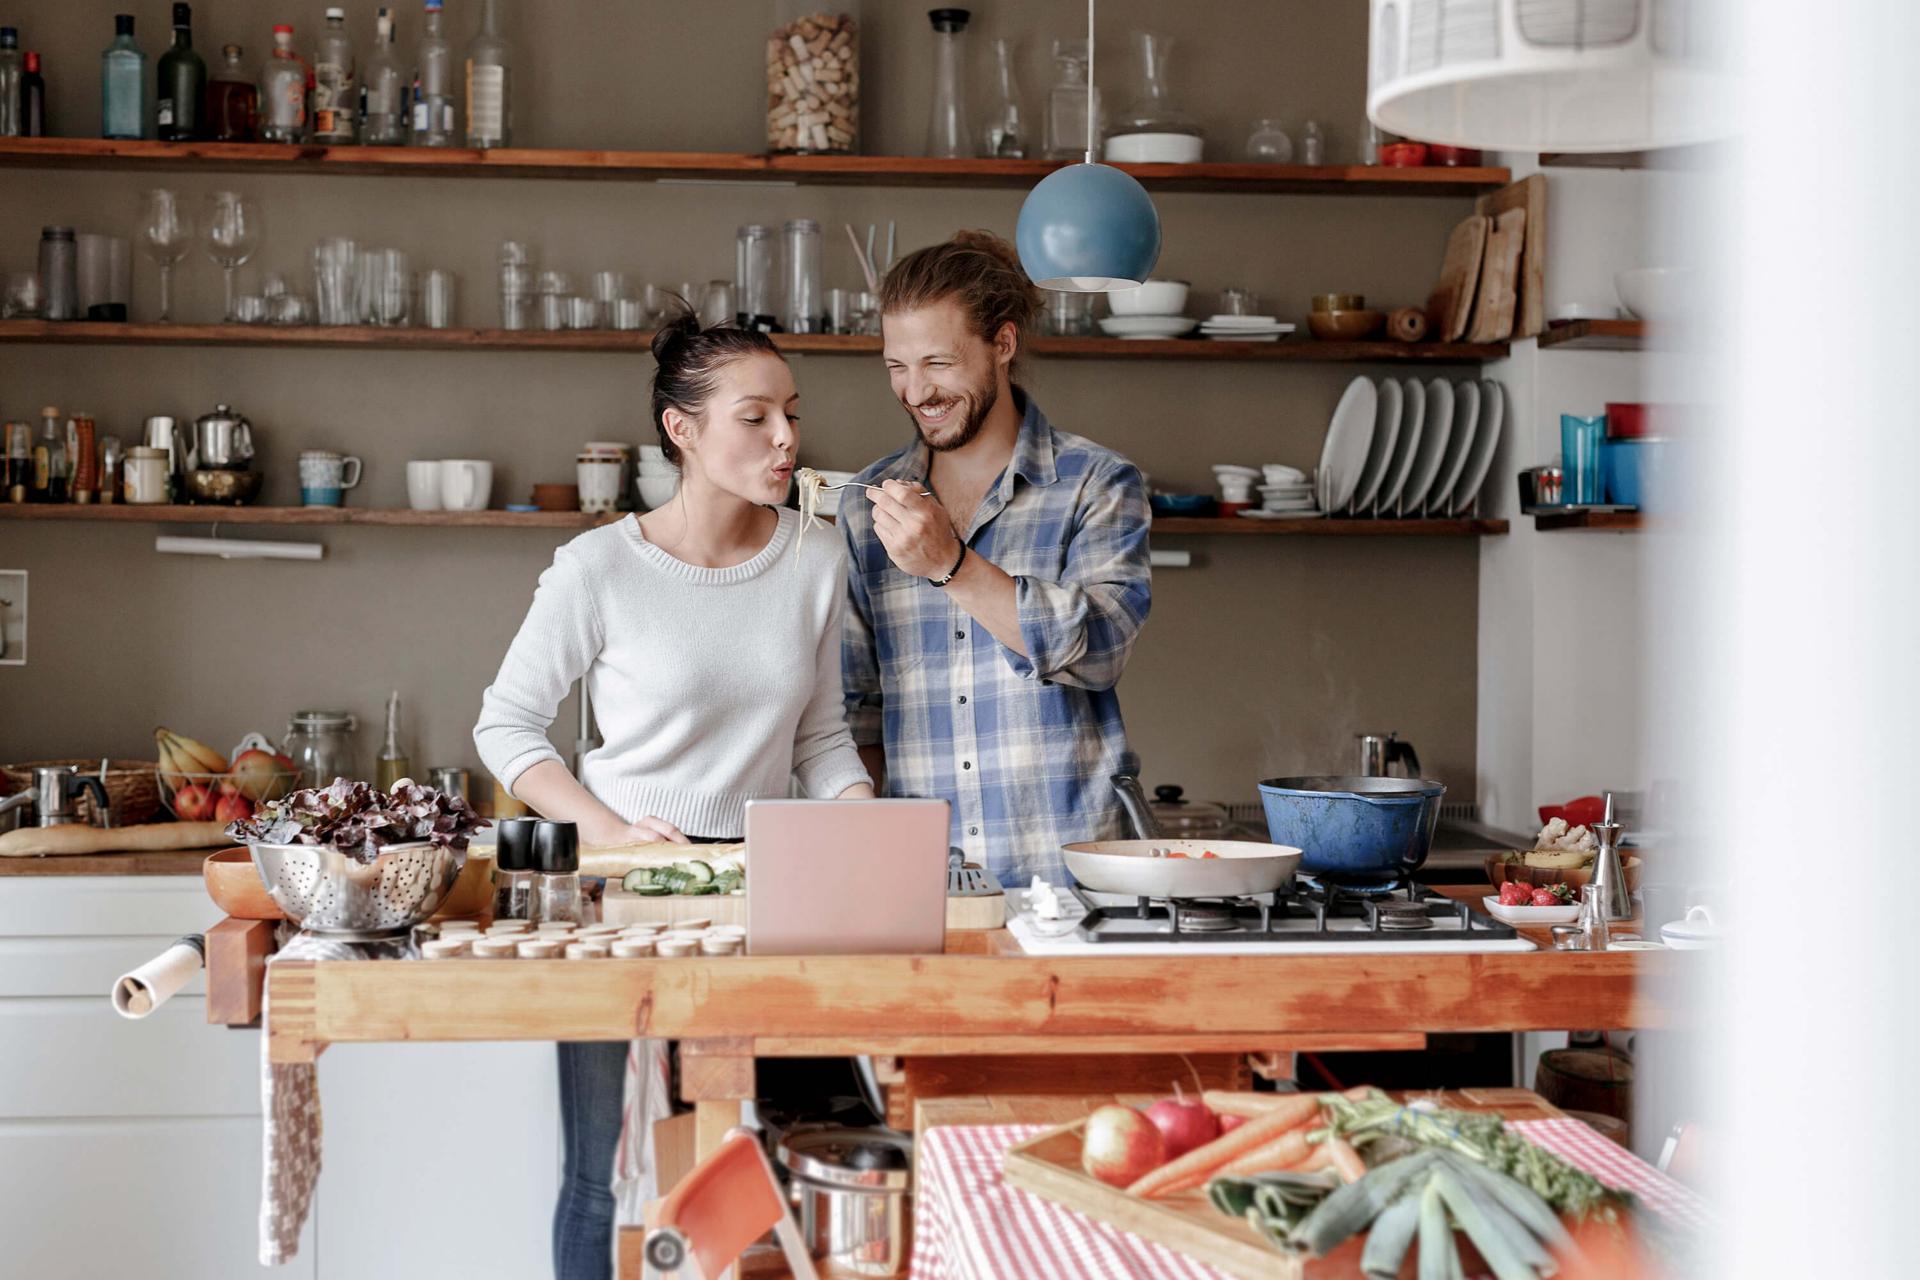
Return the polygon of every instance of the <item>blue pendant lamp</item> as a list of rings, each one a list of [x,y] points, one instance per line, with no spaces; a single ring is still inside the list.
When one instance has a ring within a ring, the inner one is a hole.
[[[1026,198],[1017,220],[1016,245],[1024,271],[1042,289],[1067,292],[1096,292],[1133,287],[1146,282],[1160,255],[1161,233],[1157,211],[1146,189],[1133,177],[1113,166],[1095,163],[1094,52],[1094,0],[1089,0],[1087,145],[1084,162],[1060,169],[1041,180]]]

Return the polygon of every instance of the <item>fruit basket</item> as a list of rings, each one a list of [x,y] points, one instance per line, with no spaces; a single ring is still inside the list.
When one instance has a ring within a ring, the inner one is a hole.
[[[285,795],[299,785],[300,772],[291,760],[273,750],[271,743],[258,733],[249,734],[235,749],[232,760],[196,740],[163,728],[154,731],[160,759],[157,774],[159,798],[170,813],[183,820],[231,822],[251,817],[258,805]]]

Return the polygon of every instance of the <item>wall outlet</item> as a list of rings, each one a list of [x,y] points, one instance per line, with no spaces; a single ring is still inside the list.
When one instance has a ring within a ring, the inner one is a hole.
[[[0,665],[25,666],[27,659],[27,604],[28,576],[26,570],[0,570]]]

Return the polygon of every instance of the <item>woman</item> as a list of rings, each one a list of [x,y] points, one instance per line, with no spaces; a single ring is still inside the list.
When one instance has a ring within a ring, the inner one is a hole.
[[[839,654],[846,571],[840,539],[818,533],[802,540],[798,513],[777,507],[788,491],[798,444],[797,392],[789,367],[764,334],[733,328],[703,329],[687,315],[656,334],[652,411],[663,451],[682,471],[678,492],[663,508],[582,534],[559,549],[484,701],[474,738],[485,766],[518,798],[547,818],[576,822],[584,845],[742,838],[747,800],[788,795],[791,777],[812,797],[869,798],[874,793],[845,725]],[[559,1059],[565,1162],[552,1242],[558,1280],[608,1277],[614,1204],[610,1183],[620,1121],[626,1044],[560,1044]],[[584,675],[604,743],[585,757],[577,780],[545,736],[563,696]]]

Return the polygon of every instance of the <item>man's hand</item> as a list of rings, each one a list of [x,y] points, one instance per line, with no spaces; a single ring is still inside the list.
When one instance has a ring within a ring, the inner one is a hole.
[[[960,543],[949,516],[937,498],[922,495],[917,486],[898,480],[887,480],[882,486],[864,491],[873,507],[875,530],[894,565],[906,574],[932,580],[946,575],[960,556]]]

